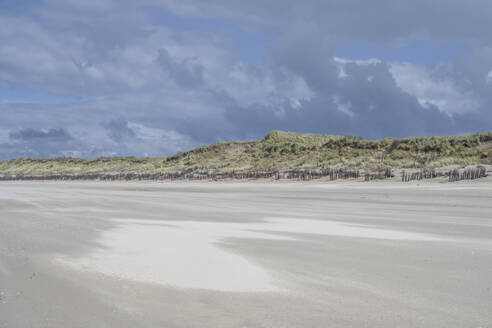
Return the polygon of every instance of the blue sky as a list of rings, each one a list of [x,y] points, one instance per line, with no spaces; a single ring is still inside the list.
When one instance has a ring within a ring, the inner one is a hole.
[[[45,93],[40,91],[33,91],[28,89],[20,88],[4,88],[0,90],[0,103],[7,104],[14,104],[16,103],[21,104],[25,103],[32,104],[57,104],[68,103],[72,102],[77,101],[77,99],[58,96],[54,94]]]
[[[212,0],[206,2],[190,0],[85,0],[62,0],[24,1],[2,0],[0,7],[0,158],[72,156],[91,158],[102,156],[164,156],[200,145],[229,140],[260,139],[272,129],[329,134],[354,135],[369,138],[462,134],[492,130],[492,2],[483,0],[460,1],[454,0],[378,0],[369,2],[361,0],[260,1]]]

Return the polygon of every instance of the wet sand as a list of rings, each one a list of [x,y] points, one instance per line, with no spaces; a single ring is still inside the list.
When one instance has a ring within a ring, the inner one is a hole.
[[[480,181],[452,183],[347,182],[337,183],[154,183],[132,182],[0,182],[0,327],[423,327],[492,327],[492,181],[488,178]]]

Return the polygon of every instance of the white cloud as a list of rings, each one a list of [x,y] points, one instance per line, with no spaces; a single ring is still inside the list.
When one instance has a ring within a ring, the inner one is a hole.
[[[408,63],[395,62],[390,64],[390,70],[394,77],[398,86],[406,92],[416,96],[421,105],[425,107],[432,105],[437,106],[440,110],[450,114],[471,112],[475,111],[479,108],[480,104],[475,95],[468,91],[463,90],[450,79],[434,79],[425,67]]]
[[[356,64],[361,66],[365,66],[381,64],[382,62],[381,60],[374,58],[367,59],[363,60],[355,60],[338,57],[334,56],[333,61],[338,71],[338,78],[341,79],[346,79],[348,76],[345,68],[346,64]],[[374,80],[374,76],[370,75],[366,77],[368,81],[371,82]]]
[[[354,117],[354,113],[351,109],[352,106],[350,102],[341,102],[339,97],[337,96],[332,97],[333,101],[339,111],[345,114],[350,117]]]
[[[363,66],[379,64],[383,63],[382,62],[382,61],[376,58],[364,59],[357,59],[355,60],[338,57],[334,57],[334,61],[337,63],[343,64],[354,63]]]
[[[166,153],[173,153],[181,151],[190,145],[192,141],[189,137],[173,130],[168,130],[153,128],[137,123],[129,122],[128,126],[135,132],[137,139],[143,144],[139,147],[147,147],[147,154],[155,154],[155,149],[163,149],[164,147]]]
[[[286,104],[299,110],[301,101],[309,101],[314,95],[313,91],[309,88],[303,78],[287,71],[274,71],[267,67],[240,62],[232,67],[228,72],[228,76],[215,82],[219,88],[227,91],[230,96],[234,97],[238,104],[243,107],[247,107],[255,105],[260,105],[271,110],[282,112]]]

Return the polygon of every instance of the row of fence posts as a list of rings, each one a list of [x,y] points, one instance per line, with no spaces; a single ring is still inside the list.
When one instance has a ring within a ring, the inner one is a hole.
[[[463,180],[472,180],[482,178],[487,176],[487,172],[485,167],[481,166],[479,166],[475,168],[469,168],[464,170],[460,172],[459,170],[455,169],[449,172],[448,182],[453,182]]]
[[[375,173],[366,173],[364,177],[364,181],[370,181],[374,180],[385,179],[390,178],[394,176],[392,173],[391,169],[387,169],[385,170],[381,170]]]
[[[220,172],[205,170],[186,170],[173,172],[151,173],[136,173],[132,172],[126,173],[96,173],[74,174],[27,175],[20,174],[5,176],[0,176],[0,180],[100,180],[104,181],[135,180],[224,180],[228,179],[241,180],[272,179],[276,180],[287,179],[291,179],[307,181],[327,177],[331,180],[346,179],[359,179],[362,175],[359,170],[352,170],[341,168],[322,168],[318,169],[281,170],[269,171],[240,171]],[[364,180],[371,180],[375,177],[380,178],[388,177],[378,172],[377,174],[369,173],[364,173],[366,178],[369,174],[372,178]]]
[[[423,168],[425,169],[421,169],[417,172],[411,172],[403,171],[401,176],[402,178],[402,182],[407,182],[416,180],[429,179],[440,177],[444,175],[444,173],[436,171],[437,170],[433,169]]]
[[[487,169],[483,166],[478,166],[474,168],[468,168],[462,171],[455,169],[448,172],[439,172],[434,169],[430,169],[426,168],[420,170],[416,172],[411,172],[403,171],[401,176],[402,182],[407,182],[417,180],[430,179],[439,177],[448,176],[448,181],[453,182],[463,180],[470,180],[482,178],[487,176]]]
[[[340,179],[357,179],[362,178],[366,181],[379,180],[386,179],[394,177],[391,169],[380,170],[376,172],[365,172],[363,173],[358,170],[351,170],[343,168],[321,168],[317,169],[282,170],[270,171],[241,171],[219,172],[204,170],[185,170],[173,172],[149,173],[97,173],[75,174],[27,175],[22,175],[0,176],[0,180],[92,180],[113,181],[124,180],[128,181],[133,180],[243,180],[271,179],[277,180],[286,179],[290,179],[306,181],[317,179],[325,177],[332,181]],[[412,172],[402,171],[402,182],[407,182],[415,180],[430,179],[444,176],[448,176],[450,182],[476,179],[488,176],[486,168],[482,166],[477,166],[479,167],[466,169],[462,171],[455,169],[446,173],[437,171],[433,169],[422,169],[416,172]]]
[[[305,180],[310,180],[319,179],[325,177],[329,177],[330,180],[347,179],[358,179],[360,176],[360,170],[348,170],[343,168],[329,169],[323,168],[321,169],[292,170],[280,171],[276,171],[275,180],[286,179],[293,179],[307,181]]]

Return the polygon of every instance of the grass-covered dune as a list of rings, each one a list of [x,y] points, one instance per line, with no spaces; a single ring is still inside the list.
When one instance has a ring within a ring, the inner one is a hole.
[[[144,158],[126,157],[102,158],[91,160],[68,158],[38,159],[16,159],[0,162],[0,176],[29,175],[33,176],[59,174],[132,173],[151,173],[187,171],[231,172],[246,171],[265,171],[328,167],[343,167],[353,169],[377,170],[391,168],[435,168],[454,165],[492,164],[492,132],[462,136],[438,137],[414,137],[399,139],[388,138],[380,140],[366,140],[358,137],[307,134],[273,131],[259,141],[237,142],[227,142],[201,147],[164,158]]]

